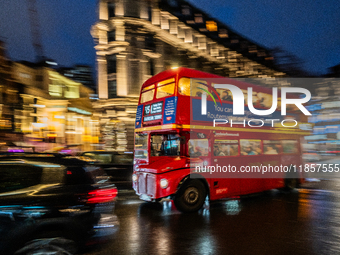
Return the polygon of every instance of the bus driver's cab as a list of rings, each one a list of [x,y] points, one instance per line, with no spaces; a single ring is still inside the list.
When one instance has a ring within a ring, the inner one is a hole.
[[[151,157],[158,156],[180,156],[181,154],[181,139],[179,135],[177,134],[151,134],[150,139],[150,151],[151,149],[150,155]]]

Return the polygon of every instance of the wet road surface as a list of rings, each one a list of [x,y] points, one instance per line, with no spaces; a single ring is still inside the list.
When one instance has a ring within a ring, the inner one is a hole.
[[[121,191],[117,204],[116,213],[120,221],[120,232],[115,240],[99,251],[93,251],[87,254],[120,254],[124,255],[139,254],[255,254],[340,254],[340,180],[324,181],[307,183],[302,188],[291,193],[284,193],[276,190],[239,199],[214,202],[197,213],[183,214],[177,211],[171,202],[152,204],[140,201],[133,191]]]

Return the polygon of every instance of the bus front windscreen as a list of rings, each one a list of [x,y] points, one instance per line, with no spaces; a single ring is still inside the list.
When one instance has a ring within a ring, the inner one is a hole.
[[[165,134],[167,135],[161,134],[163,135],[157,134],[153,134],[155,135],[151,135],[151,156],[179,156],[180,154],[180,139],[179,135],[175,134]]]

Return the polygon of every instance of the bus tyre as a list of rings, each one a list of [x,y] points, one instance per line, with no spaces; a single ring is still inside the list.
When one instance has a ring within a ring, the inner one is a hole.
[[[199,210],[203,206],[206,196],[206,189],[204,185],[201,181],[197,180],[191,180],[183,185],[176,194],[174,198],[174,203],[177,209],[182,212],[195,212]]]
[[[286,178],[285,181],[285,185],[284,190],[287,191],[291,191],[295,189],[296,188],[298,188],[299,184],[299,180],[296,178]]]

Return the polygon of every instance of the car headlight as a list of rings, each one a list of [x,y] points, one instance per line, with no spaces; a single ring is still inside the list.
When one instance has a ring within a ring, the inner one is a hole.
[[[160,183],[161,188],[166,189],[168,186],[168,180],[166,179],[162,179],[161,178]]]
[[[132,179],[135,183],[136,182],[138,178],[136,174],[134,174],[132,175]]]

